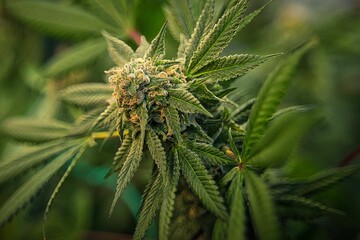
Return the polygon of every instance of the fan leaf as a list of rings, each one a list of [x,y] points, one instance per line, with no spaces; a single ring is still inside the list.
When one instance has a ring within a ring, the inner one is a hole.
[[[180,142],[181,138],[181,132],[180,134],[181,129],[179,116],[178,112],[174,107],[170,106],[169,106],[165,108],[164,113],[166,120],[168,128],[168,135],[174,134],[178,141],[179,140]]]
[[[313,42],[309,42],[288,56],[283,63],[272,72],[266,80],[262,87],[255,103],[251,111],[246,130],[242,155],[245,162],[250,155],[255,145],[259,142],[263,135],[270,118],[271,118],[284,95],[290,81],[293,72],[299,60],[309,47],[313,46]]]
[[[64,137],[70,129],[70,125],[64,122],[53,119],[45,119],[25,118],[21,118],[17,117],[8,119],[2,124],[2,128],[4,132],[9,136],[18,141],[34,143],[39,143],[57,139]]]
[[[182,172],[185,178],[194,192],[199,198],[205,207],[210,211],[216,216],[224,220],[228,219],[228,215],[217,187],[215,183],[211,178],[206,169],[197,155],[183,146],[179,146],[177,148]]]
[[[151,130],[147,131],[146,140],[149,151],[152,157],[159,169],[160,174],[163,175],[162,177],[165,182],[167,181],[167,164],[165,151],[162,145],[161,141],[157,135],[154,131],[155,130],[149,129]]]
[[[169,90],[170,98],[170,103],[174,106],[179,110],[185,113],[201,113],[210,117],[212,117],[212,114],[207,111],[201,104],[199,101],[193,94],[186,90]]]
[[[165,38],[167,22],[165,22],[157,36],[154,38],[145,54],[144,58],[151,58],[153,61],[156,60],[162,59],[165,54]]]
[[[211,145],[203,143],[194,143],[192,144],[191,145],[191,150],[197,154],[206,164],[219,166],[237,163],[235,160],[229,157],[224,153]]]
[[[35,29],[55,36],[76,39],[82,39],[93,36],[98,36],[101,30],[107,28],[107,25],[91,14],[75,6],[68,6],[63,4],[45,1],[23,0],[18,1],[7,1],[7,9],[9,9],[10,13],[26,24],[33,27]]]
[[[29,179],[18,189],[15,192],[2,206],[0,210],[1,213],[0,218],[0,225],[2,225],[6,222],[31,200],[41,189],[56,172],[68,161],[79,152],[79,147],[75,147],[68,150],[54,159],[54,160],[41,169],[33,176]]]
[[[238,2],[235,6],[228,10],[223,15],[212,29],[204,38],[200,43],[197,49],[194,53],[190,61],[190,64],[187,71],[190,75],[197,73],[202,67],[206,65],[219,55],[232,39],[240,28],[240,21],[246,9],[247,0],[243,0]]]
[[[251,217],[253,222],[255,226],[256,233],[260,240],[275,240],[280,239],[278,221],[275,212],[275,208],[270,195],[266,186],[262,181],[257,175],[250,171],[246,171],[244,175],[245,177],[246,191],[248,198]]]
[[[80,69],[85,67],[91,64],[97,60],[105,51],[106,47],[105,42],[101,39],[96,38],[96,39],[89,40],[79,44],[75,45],[56,55],[44,66],[43,73],[46,77],[54,77],[68,73],[74,70]]]
[[[59,96],[61,100],[70,104],[71,104],[83,107],[93,106],[100,105],[105,105],[107,100],[109,100],[112,96],[112,91],[108,84],[98,83],[85,83],[83,84],[79,84],[72,86],[68,87],[60,92]]]
[[[122,66],[126,63],[130,61],[130,60],[134,54],[134,52],[126,43],[119,39],[110,35],[110,34],[104,31],[102,33],[107,43],[109,56],[111,57],[114,63],[118,66]]]

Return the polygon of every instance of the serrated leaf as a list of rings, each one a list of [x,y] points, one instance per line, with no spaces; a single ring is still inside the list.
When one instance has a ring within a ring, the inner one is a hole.
[[[83,42],[73,46],[60,53],[56,55],[44,66],[43,73],[46,77],[54,77],[68,73],[73,70],[81,69],[87,66],[92,63],[104,53],[106,48],[106,45],[103,39],[96,39]]]
[[[154,61],[157,60],[162,59],[165,54],[165,38],[167,22],[165,22],[157,36],[154,38],[145,54],[144,58],[150,58]]]
[[[206,164],[219,166],[237,163],[235,160],[229,157],[224,153],[211,145],[203,143],[192,143],[191,146],[191,150],[197,154]]]
[[[42,1],[20,0],[22,1],[7,1],[7,8],[11,14],[18,18],[26,24],[38,30],[55,36],[76,39],[82,39],[93,36],[98,36],[101,30],[106,29],[107,25],[91,14],[75,6],[69,6],[64,4]]]
[[[41,169],[33,176],[29,179],[19,188],[15,192],[2,206],[0,210],[1,213],[0,218],[0,225],[2,225],[10,219],[14,215],[32,199],[41,189],[56,172],[70,159],[79,151],[78,147],[75,147],[68,150],[54,159],[54,160]]]
[[[194,192],[199,198],[203,205],[211,212],[216,216],[224,220],[228,219],[228,215],[217,187],[215,183],[211,178],[203,164],[201,162],[200,158],[193,152],[182,146],[178,146],[177,149],[182,173],[190,186]]]
[[[43,217],[43,235],[44,239],[46,239],[46,235],[45,226],[48,214],[53,201],[54,201],[59,191],[69,174],[75,166],[77,162],[84,152],[86,149],[87,145],[86,142],[76,154],[72,160],[71,163],[66,170],[60,180],[56,186],[49,199],[47,203],[45,211]]]
[[[179,44],[177,52],[177,58],[182,60],[181,61],[183,64],[185,60],[185,53],[188,42],[188,41],[184,35],[182,34],[180,34],[179,40]]]
[[[279,55],[280,54],[274,54],[262,56],[258,55],[240,54],[242,55],[234,55],[218,58],[212,61],[208,64],[202,68],[194,75],[191,77],[196,78],[194,82],[200,81],[201,82],[205,82],[209,84],[213,84],[225,81],[239,77],[245,74],[256,67],[270,59]]]
[[[247,196],[248,198],[251,217],[255,227],[256,234],[260,240],[275,240],[280,239],[280,235],[278,221],[276,215],[276,211],[269,192],[266,186],[258,176],[254,173],[250,171],[245,171],[244,178],[245,176],[245,183]]]
[[[96,10],[99,10],[99,8],[103,11],[109,16],[120,26],[125,29],[124,22],[123,17],[117,9],[113,1],[109,0],[94,0],[90,2],[93,4],[97,7]]]
[[[150,46],[150,44],[149,44],[144,36],[141,36],[140,40],[140,44],[138,48],[136,50],[133,56],[133,57],[138,58],[144,58],[145,54],[148,50]]]
[[[232,181],[238,171],[238,168],[237,167],[233,167],[230,171],[225,174],[225,176],[223,176],[219,182],[218,186],[219,185],[221,187],[225,187],[228,183]]]
[[[110,212],[109,214],[111,215],[117,201],[121,195],[125,188],[129,183],[134,175],[134,174],[139,166],[140,162],[142,158],[143,148],[144,138],[141,133],[137,138],[133,139],[130,150],[124,163],[120,170],[118,177],[115,195],[111,206]]]
[[[288,86],[293,72],[301,56],[312,46],[314,42],[309,42],[288,56],[283,63],[274,70],[269,76],[262,87],[255,103],[251,111],[247,126],[244,141],[242,156],[245,162],[250,155],[255,145],[259,142],[263,135],[270,118],[274,113],[281,100],[283,97]]]
[[[51,142],[31,148],[21,152],[10,158],[6,161],[2,161],[0,164],[0,184],[12,178],[16,177],[20,174],[40,164],[49,160],[65,151],[79,143],[76,141],[67,141],[61,140],[59,141],[55,141]]]
[[[158,168],[160,173],[165,181],[167,180],[167,164],[165,151],[163,146],[162,145],[161,141],[155,132],[151,129],[147,132],[146,138],[146,142],[150,153]]]
[[[110,34],[104,31],[102,33],[107,43],[109,56],[111,57],[114,63],[118,66],[122,66],[126,63],[129,62],[132,57],[134,53],[134,52],[126,43],[119,39],[110,35]]]
[[[212,117],[212,114],[207,111],[196,98],[193,94],[186,90],[169,90],[170,99],[170,104],[174,106],[179,110],[185,113],[201,113],[210,117]]]
[[[118,149],[113,160],[112,166],[111,170],[107,173],[106,177],[110,176],[112,173],[117,172],[118,172],[123,165],[127,157],[131,147],[132,143],[132,139],[130,134],[126,134],[124,139],[121,144],[121,145]]]
[[[342,180],[346,178],[359,171],[360,169],[360,165],[353,165],[355,166],[350,166],[338,168],[335,168],[328,170],[323,171],[316,174],[306,179],[306,182],[301,186],[294,191],[293,192],[294,195],[298,195],[301,196],[313,194],[332,186]]]
[[[174,207],[177,187],[180,175],[180,169],[178,155],[176,151],[174,152],[173,163],[172,176],[170,182],[165,191],[164,198],[164,199],[161,206],[159,217],[159,239],[161,240],[165,240],[169,239],[169,229]]]
[[[228,191],[230,192],[231,199],[229,200],[230,204],[230,212],[227,235],[227,239],[234,240],[245,239],[246,221],[245,204],[243,196],[243,176],[242,172],[238,172],[233,179]]]
[[[170,105],[169,107],[164,108],[164,113],[166,121],[168,128],[168,135],[174,134],[178,141],[179,140],[180,142],[181,138],[181,134],[180,132],[181,128],[179,116],[178,112],[175,108]]]
[[[143,202],[139,216],[138,222],[133,237],[134,240],[138,240],[143,238],[156,213],[160,206],[163,198],[164,192],[164,179],[162,174],[158,173],[146,195],[146,197]]]
[[[103,107],[99,107],[92,110],[79,117],[71,127],[67,136],[71,137],[76,136],[76,137],[88,135],[92,129],[94,125],[95,122],[101,113],[105,110],[105,106]]]
[[[14,139],[20,141],[34,143],[39,143],[57,139],[64,137],[67,133],[70,128],[70,125],[64,122],[53,119],[46,119],[26,118],[14,117],[7,120],[3,122],[2,127],[3,132]]]
[[[206,33],[205,30],[206,26],[208,26],[211,22],[213,17],[214,9],[214,1],[212,0],[208,0],[197,21],[196,24],[195,28],[188,42],[185,52],[185,62],[184,64],[185,68],[185,72],[189,66],[190,62],[190,61],[202,38]]]
[[[116,104],[117,103],[111,103],[106,107],[104,111],[101,112],[93,123],[93,124],[91,127],[91,131],[93,131],[102,127],[103,126],[109,125],[109,123],[115,127],[116,127],[116,124],[112,124],[115,122],[117,116],[118,110]]]
[[[290,203],[295,204],[313,209],[319,210],[323,212],[333,213],[340,214],[344,214],[343,212],[332,208],[328,207],[321,203],[304,197],[293,195],[286,195],[279,198],[278,201],[286,204]]]
[[[169,0],[170,6],[166,6],[164,9],[165,15],[167,19],[169,22],[169,27],[172,34],[174,38],[178,40],[179,39],[179,35],[182,34],[188,39],[190,38],[195,25],[193,17],[188,0]]]
[[[205,37],[201,42],[191,58],[189,67],[188,67],[187,71],[190,75],[194,74],[204,66],[206,65],[219,55],[232,39],[240,28],[241,19],[246,9],[247,0],[243,0],[238,2],[235,6],[228,10],[223,15],[212,29]]]
[[[229,142],[231,150],[235,156],[237,160],[237,161],[241,161],[240,154],[234,141],[232,133],[232,129],[230,128],[229,127],[228,134]]]
[[[108,84],[98,83],[85,83],[83,84],[79,84],[68,87],[60,91],[59,95],[60,99],[67,103],[75,105],[84,107],[100,105],[105,105],[107,100],[109,100],[112,96],[112,90]]]

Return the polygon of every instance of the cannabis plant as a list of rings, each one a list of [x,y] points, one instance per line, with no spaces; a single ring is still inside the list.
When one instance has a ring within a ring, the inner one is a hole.
[[[150,158],[154,163],[152,175],[143,193],[134,239],[142,239],[155,216],[159,214],[159,239],[191,239],[199,237],[218,239],[244,239],[256,236],[260,239],[280,239],[283,235],[280,229],[280,223],[293,216],[301,217],[303,212],[294,212],[288,217],[288,211],[278,215],[287,206],[310,208],[314,211],[339,212],[307,197],[353,173],[358,167],[349,167],[323,172],[306,179],[293,179],[283,173],[280,167],[284,164],[292,142],[299,138],[306,127],[312,125],[307,114],[316,115],[316,110],[306,106],[297,106],[276,110],[291,79],[295,66],[301,57],[316,41],[309,41],[287,54],[279,65],[267,78],[256,99],[251,99],[241,106],[231,100],[228,94],[238,95],[238,89],[230,86],[236,79],[264,62],[282,54],[259,55],[243,54],[221,56],[222,52],[236,34],[252,20],[265,6],[247,15],[245,13],[248,0],[231,1],[218,17],[214,10],[214,1],[210,0],[205,3],[197,18],[192,14],[193,28],[187,26],[176,9],[170,7],[178,4],[174,0],[166,10],[173,33],[180,33],[177,37],[180,42],[176,59],[165,59],[165,37],[168,23],[164,24],[155,38],[149,44],[143,36],[139,45],[135,51],[121,40],[103,31],[114,67],[106,71],[108,83],[88,83],[71,86],[61,91],[58,97],[65,103],[77,106],[86,112],[72,124],[56,120],[28,119],[13,119],[4,123],[4,130],[16,140],[37,144],[24,150],[12,159],[2,162],[0,166],[0,183],[5,182],[36,166],[38,171],[22,185],[3,205],[0,211],[0,224],[5,223],[34,196],[57,171],[70,162],[47,204],[44,216],[45,221],[50,207],[63,183],[86,149],[110,138],[119,138],[121,143],[106,177],[117,174],[117,181],[115,194],[110,210],[111,215],[119,198],[136,173],[142,161]],[[285,129],[290,134],[283,134],[285,124],[293,127]],[[287,144],[289,149],[277,149]],[[182,209],[189,206],[189,211]]]

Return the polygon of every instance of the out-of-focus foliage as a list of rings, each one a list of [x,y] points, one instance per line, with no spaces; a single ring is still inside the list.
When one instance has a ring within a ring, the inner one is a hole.
[[[262,145],[268,146],[267,151],[255,156],[262,165],[263,153],[271,163],[285,156],[291,159],[281,173],[274,171],[265,172],[262,180],[251,174],[246,176],[238,176],[232,181],[241,182],[243,177],[249,182],[251,189],[246,190],[251,202],[269,197],[262,195],[262,181],[270,182],[275,190],[284,191],[281,185],[290,176],[304,180],[299,185],[304,186],[307,181],[321,181],[321,177],[332,172],[306,179],[310,175],[324,169],[359,162],[360,132],[357,126],[360,119],[360,44],[360,26],[360,6],[358,1],[273,1],[225,50],[225,54],[248,53],[267,54],[286,51],[315,36],[320,44],[300,64],[282,106],[303,105],[303,110],[311,108],[322,108],[321,121],[313,124],[295,116],[279,113],[279,120],[271,125]],[[203,6],[202,1],[192,7],[183,22],[171,21],[171,17],[177,17],[187,1],[141,0],[136,1],[88,0],[29,1],[19,0],[2,0],[0,5],[0,120],[19,114],[43,118],[44,122],[33,123],[41,127],[47,126],[47,118],[57,118],[67,122],[76,119],[82,111],[71,106],[69,111],[64,111],[55,94],[60,90],[75,83],[88,82],[104,83],[103,71],[112,66],[106,52],[106,43],[100,32],[104,30],[135,47],[141,33],[149,39],[153,39],[167,16],[171,33],[182,33],[189,38]],[[110,220],[107,216],[115,183],[114,178],[104,179],[118,144],[117,140],[109,139],[105,144],[88,152],[78,164],[62,189],[48,217],[47,230],[49,239],[104,239],[132,233],[135,226],[135,215],[140,205],[140,193],[151,174],[152,164],[145,162],[135,180],[123,193],[120,204]],[[315,196],[312,201],[302,197],[310,191],[303,187],[279,200],[279,204],[301,209],[312,221],[300,220],[295,212],[285,210],[281,215],[287,217],[285,235],[292,239],[354,239],[360,236],[360,212],[358,183],[360,178],[358,174],[336,187]],[[51,192],[61,177],[57,174],[55,179],[49,183],[50,187],[41,192],[31,208],[0,229],[0,239],[41,239],[42,215]],[[235,94],[228,99],[244,103],[249,99],[256,96],[262,80],[275,64],[270,63],[235,82],[242,92],[240,100]],[[2,135],[0,141],[1,163],[20,149]],[[21,178],[10,185],[1,184],[0,201],[4,202],[15,187],[21,184]],[[167,37],[167,55],[175,57],[178,35]],[[302,134],[302,130],[311,127],[296,150],[287,149],[290,143]],[[335,212],[321,204],[342,210],[346,215],[330,214],[322,215],[317,209]],[[62,125],[53,135],[39,135],[38,142],[61,133],[66,126]],[[249,208],[256,224],[261,224],[258,209]],[[266,1],[250,1],[250,11],[261,7]],[[224,12],[222,4],[218,0],[214,13],[220,15]],[[248,111],[242,111],[236,116],[237,122],[248,117]],[[182,193],[187,201],[197,203],[185,189]],[[26,129],[12,129],[22,137],[28,133]],[[155,236],[156,232],[153,227],[148,233],[149,237]],[[34,172],[30,171],[22,179],[30,179]],[[180,221],[174,223],[175,227],[186,225]],[[239,193],[234,191],[232,198],[239,199]],[[59,27],[58,17],[65,23]],[[183,202],[175,202],[176,206],[182,206]],[[231,234],[240,234],[231,228]],[[292,124],[282,124],[290,119]],[[185,214],[192,214],[193,208]],[[234,135],[235,143],[239,136]],[[314,211],[308,211],[309,205]],[[90,160],[92,166],[87,165]]]

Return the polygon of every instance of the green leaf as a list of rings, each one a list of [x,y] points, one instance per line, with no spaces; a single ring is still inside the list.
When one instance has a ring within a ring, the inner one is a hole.
[[[62,140],[58,141],[54,141],[27,149],[22,151],[14,156],[5,161],[0,162],[0,184],[12,178],[16,177],[20,174],[42,163],[47,161],[60,154],[77,145],[79,141],[66,141]]]
[[[90,2],[93,4],[97,7],[96,10],[99,10],[99,8],[102,10],[116,22],[116,24],[120,26],[125,29],[124,22],[123,17],[117,9],[115,5],[114,6],[114,1],[110,0],[95,0]]]
[[[218,186],[219,185],[221,187],[225,187],[228,183],[232,181],[236,174],[237,172],[238,174],[238,169],[237,167],[233,167],[230,171],[225,174],[225,176],[223,176],[219,182]]]
[[[256,234],[260,240],[275,240],[280,239],[280,235],[277,217],[276,216],[275,208],[270,195],[266,186],[258,176],[249,170],[250,171],[245,171],[245,183],[247,195],[249,203],[251,217],[253,222],[255,226]]]
[[[2,127],[3,132],[14,139],[20,141],[34,143],[39,143],[57,139],[64,137],[67,133],[70,128],[70,125],[64,122],[53,119],[46,119],[26,118],[14,117],[7,120],[3,122]]]
[[[175,108],[170,105],[169,107],[164,108],[164,113],[166,121],[168,128],[168,135],[174,134],[177,140],[180,141],[181,139],[181,132],[180,134],[181,129],[179,116],[178,112]]]
[[[167,22],[165,22],[157,36],[154,38],[149,47],[144,57],[145,59],[147,58],[151,58],[153,61],[156,60],[162,59],[165,54],[165,38]]]
[[[306,182],[301,186],[294,191],[293,192],[294,195],[305,196],[303,195],[308,195],[320,192],[321,191],[332,186],[342,180],[352,175],[360,170],[360,165],[353,165],[355,166],[350,166],[338,168],[335,168],[328,170],[323,171],[318,173],[313,176],[306,178]]]
[[[229,127],[228,134],[230,147],[235,156],[237,160],[237,161],[241,161],[240,154],[234,141],[232,134],[232,129],[230,128]]]
[[[134,240],[141,239],[144,237],[145,233],[152,221],[155,215],[161,204],[163,198],[164,190],[164,179],[162,174],[158,173],[156,177],[152,183],[150,188],[147,193],[145,199],[143,199],[143,205],[139,214],[139,217],[133,237]]]
[[[170,98],[170,104],[174,106],[179,110],[185,113],[201,113],[210,117],[212,117],[211,113],[208,112],[201,104],[195,96],[188,91],[186,90],[169,90]]]
[[[286,195],[279,198],[278,201],[284,204],[295,204],[313,209],[319,210],[323,212],[333,213],[340,214],[344,214],[343,212],[326,206],[321,203],[307,198],[294,195]]]
[[[123,165],[127,157],[131,147],[132,143],[132,141],[131,134],[126,134],[124,139],[121,144],[121,145],[118,149],[113,160],[112,166],[111,170],[107,173],[106,177],[110,176],[112,173],[117,172],[118,172]]]
[[[209,33],[205,37],[201,42],[191,58],[189,68],[188,66],[187,72],[191,75],[197,73],[202,67],[206,65],[219,55],[232,39],[240,28],[241,19],[246,9],[247,0],[243,0],[238,2],[235,6],[225,12],[225,13],[219,20]]]
[[[79,147],[75,147],[68,150],[54,159],[54,160],[41,169],[33,176],[29,179],[18,189],[15,192],[2,206],[0,210],[1,213],[0,218],[0,225],[2,225],[9,220],[34,197],[55,173],[69,160],[79,151]]]
[[[214,226],[212,236],[212,240],[222,240],[227,239],[226,236],[227,231],[228,223],[220,219],[217,219]]]
[[[51,59],[44,67],[43,72],[46,77],[55,77],[64,74],[71,72],[69,71],[80,69],[87,66],[92,63],[104,53],[106,48],[105,42],[101,39],[96,38],[96,39],[86,41],[73,46],[61,52]]]
[[[84,84],[79,84],[68,87],[62,90],[59,95],[60,99],[67,103],[83,107],[101,105],[105,105],[107,100],[109,100],[112,96],[112,90],[108,84],[98,83],[82,83]]]
[[[217,187],[215,183],[211,178],[206,169],[197,155],[183,146],[179,146],[177,148],[182,172],[185,178],[194,192],[199,198],[205,207],[216,216],[224,220],[228,219],[228,215]]]
[[[108,48],[108,52],[114,63],[118,66],[122,66],[126,63],[129,62],[132,57],[134,53],[134,52],[126,43],[119,39],[110,35],[110,34],[104,31],[102,33],[107,43]]]
[[[190,59],[191,59],[196,49],[197,49],[202,38],[206,33],[205,30],[206,26],[212,21],[214,10],[214,1],[212,0],[208,0],[198,20],[197,20],[195,28],[188,42],[185,52],[185,60],[184,67],[185,65],[185,70],[188,69],[190,63]]]
[[[172,177],[170,181],[170,184],[168,184],[166,190],[165,189],[164,199],[161,206],[159,218],[159,239],[161,240],[165,240],[169,239],[169,229],[171,220],[173,213],[174,206],[176,194],[175,195],[180,175],[180,169],[178,155],[176,151],[175,150],[174,155],[173,162]]]
[[[100,31],[107,28],[106,24],[101,21],[95,16],[75,6],[70,6],[58,3],[42,1],[24,0],[19,1],[7,1],[7,8],[11,14],[18,18],[26,24],[33,27],[35,29],[55,36],[76,39],[85,38],[99,35]]]
[[[191,150],[195,152],[206,164],[219,166],[223,165],[233,164],[237,162],[233,159],[229,157],[224,153],[211,145],[203,143],[192,143],[191,146]]]
[[[293,72],[301,56],[312,46],[314,42],[309,42],[288,56],[283,63],[274,70],[269,76],[262,87],[255,103],[251,111],[246,130],[242,155],[245,162],[250,155],[251,152],[258,142],[259,142],[263,135],[270,118],[274,113],[281,100],[283,97],[288,86]]]
[[[117,120],[115,119],[117,116],[118,110],[116,104],[117,103],[112,103],[108,105],[105,110],[101,112],[93,123],[93,124],[90,130],[93,131],[94,131],[101,128],[102,127],[108,125],[112,125],[115,127],[117,126],[113,123]]]
[[[243,176],[242,172],[238,172],[235,176],[228,191],[232,194],[228,194],[231,196],[230,203],[230,213],[228,227],[227,235],[227,239],[234,240],[245,239],[246,221],[245,204],[243,196]]]
[[[164,9],[166,18],[169,22],[169,27],[172,34],[174,38],[178,40],[180,35],[181,34],[182,34],[188,39],[190,38],[194,28],[194,21],[193,17],[188,0],[169,0],[170,6],[166,6]]]
[[[139,47],[136,50],[134,54],[134,57],[137,58],[144,58],[144,57],[150,46],[150,44],[149,44],[144,36],[141,36],[140,43]]]
[[[212,61],[208,64],[202,68],[194,75],[192,75],[193,78],[197,78],[194,82],[199,81],[207,83],[212,84],[225,81],[242,76],[251,70],[268,60],[272,58],[281,55],[279,54],[274,54],[262,56],[258,55],[240,54],[242,55],[235,55],[218,58]]]
[[[159,171],[165,181],[167,180],[167,164],[165,151],[159,138],[155,132],[153,131],[155,130],[150,129],[147,133],[146,140],[148,147],[150,153],[152,157],[159,169]]]
[[[134,174],[139,166],[140,162],[142,158],[143,148],[144,139],[142,135],[141,133],[141,135],[134,139],[133,139],[131,147],[126,159],[123,165],[120,170],[118,177],[115,195],[111,206],[110,212],[109,214],[111,215],[117,201],[127,185],[128,185],[134,175]]]
[[[45,222],[46,224],[47,216],[48,214],[53,201],[54,201],[59,191],[69,174],[75,166],[77,162],[87,148],[87,145],[86,142],[76,154],[73,159],[71,163],[68,167],[60,180],[56,186],[47,203],[45,211],[43,217],[43,235],[44,239],[46,239]]]

